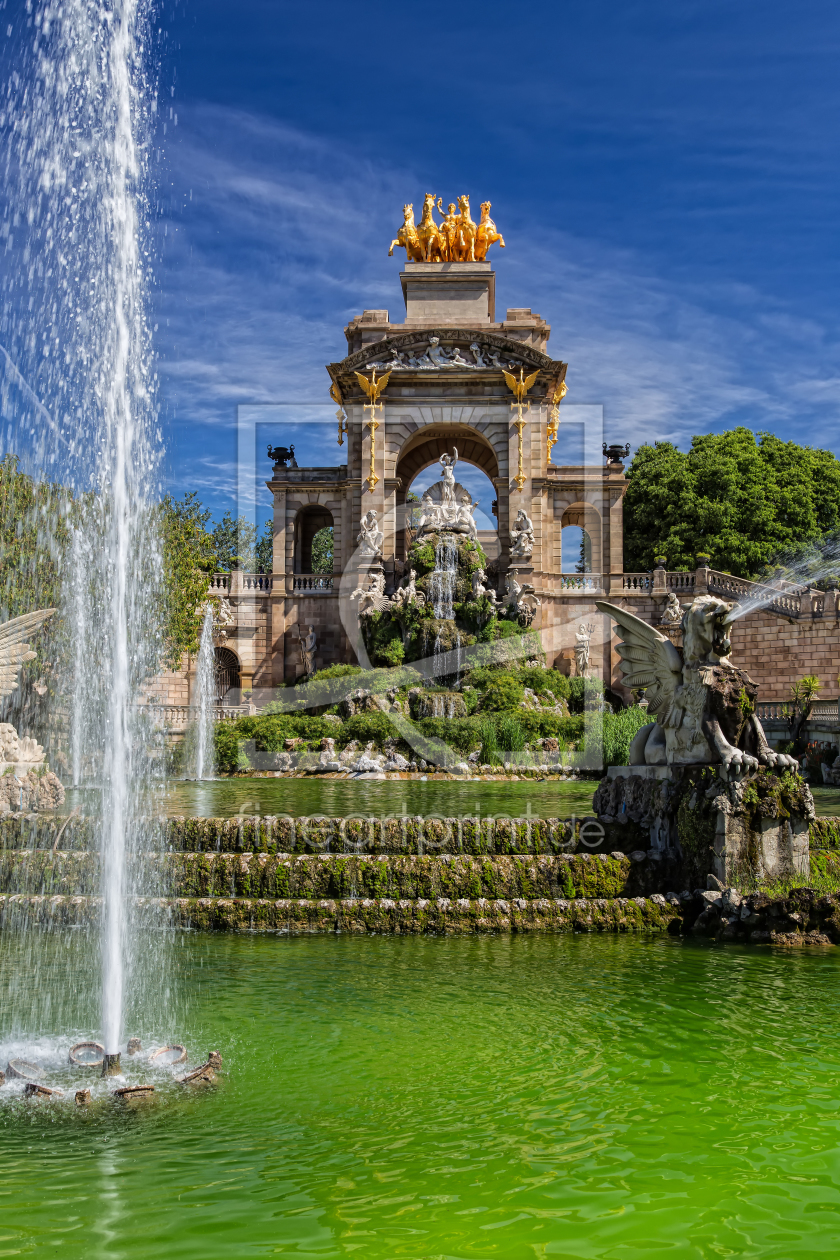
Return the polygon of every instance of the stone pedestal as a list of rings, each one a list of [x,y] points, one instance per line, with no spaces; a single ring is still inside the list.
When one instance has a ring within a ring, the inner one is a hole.
[[[799,776],[790,773],[780,776],[764,768],[749,774],[729,774],[722,765],[694,767],[642,766],[610,767],[594,795],[593,806],[599,821],[605,828],[609,846],[628,851],[640,847],[679,858],[686,887],[704,886],[709,873],[727,885],[745,886],[809,873],[809,826],[815,815],[809,787]]]

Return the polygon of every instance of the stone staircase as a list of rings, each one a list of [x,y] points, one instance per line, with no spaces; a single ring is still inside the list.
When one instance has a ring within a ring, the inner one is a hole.
[[[666,931],[679,921],[679,897],[662,895],[671,873],[658,854],[589,851],[580,836],[581,823],[559,819],[299,819],[265,818],[149,820],[154,849],[135,858],[128,883],[144,891],[138,900],[145,912],[180,927],[289,933],[333,932],[422,933],[618,931]],[[61,832],[61,821],[38,815],[4,815],[0,821],[0,928],[32,922],[60,925],[94,925],[99,919],[99,854],[91,848],[91,830],[85,819],[72,819]]]

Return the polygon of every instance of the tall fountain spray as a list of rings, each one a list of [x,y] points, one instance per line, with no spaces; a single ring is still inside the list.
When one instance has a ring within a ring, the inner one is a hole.
[[[208,605],[203,620],[197,664],[198,703],[196,741],[195,777],[199,780],[214,776],[215,762],[213,752],[213,735],[215,695],[215,654],[213,638],[213,618],[212,607]]]
[[[155,99],[147,78],[149,7],[145,0],[37,0],[18,70],[9,83],[6,122],[12,132],[7,154],[7,185],[16,189],[13,215],[17,254],[4,291],[7,353],[40,405],[32,411],[28,438],[32,472],[59,480],[76,494],[78,536],[64,554],[64,618],[69,651],[60,668],[73,734],[73,774],[81,776],[87,760],[100,787],[95,811],[101,852],[102,934],[101,1030],[107,1053],[119,1052],[135,928],[129,857],[138,844],[142,792],[152,769],[151,729],[143,721],[140,700],[161,659],[158,628],[160,561],[155,523],[160,457],[146,300],[148,244],[147,167]],[[144,847],[152,839],[144,827]]]

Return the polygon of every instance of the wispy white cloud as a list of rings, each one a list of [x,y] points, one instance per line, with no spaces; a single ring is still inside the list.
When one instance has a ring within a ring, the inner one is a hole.
[[[364,307],[385,307],[400,319],[399,262],[385,255],[400,221],[403,200],[419,200],[425,188],[410,167],[356,153],[253,114],[210,106],[184,109],[170,160],[174,188],[163,230],[157,312],[160,370],[170,426],[170,473],[173,485],[200,488],[216,506],[234,493],[235,407],[242,402],[326,401],[328,381],[323,365],[344,355],[343,325]],[[835,335],[816,320],[798,318],[768,295],[741,285],[679,280],[657,273],[646,257],[566,233],[550,224],[528,221],[527,208],[520,213],[520,228],[497,259],[497,307],[529,305],[552,323],[551,352],[569,362],[569,402],[603,403],[608,436],[637,443],[661,438],[685,444],[693,433],[744,423],[815,444],[833,445],[838,413],[840,350]]]

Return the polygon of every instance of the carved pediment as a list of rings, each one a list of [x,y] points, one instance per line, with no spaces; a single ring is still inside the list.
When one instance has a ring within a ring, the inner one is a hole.
[[[500,373],[504,370],[518,370],[520,366],[541,369],[562,381],[567,365],[519,341],[480,329],[432,329],[413,331],[389,337],[350,355],[338,363],[327,365],[330,376],[335,381],[346,375],[375,366],[380,370],[410,374],[436,372],[448,374],[486,372]]]

